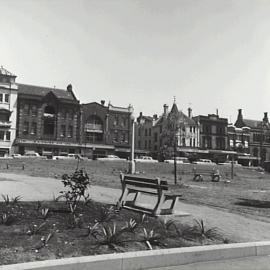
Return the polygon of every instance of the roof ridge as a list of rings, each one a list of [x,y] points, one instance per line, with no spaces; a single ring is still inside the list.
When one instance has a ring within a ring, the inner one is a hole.
[[[53,87],[43,86],[31,84],[19,83],[17,83],[17,85],[32,86],[33,87],[42,88],[45,89],[43,88],[47,89],[56,90],[66,91],[66,89],[55,88]]]

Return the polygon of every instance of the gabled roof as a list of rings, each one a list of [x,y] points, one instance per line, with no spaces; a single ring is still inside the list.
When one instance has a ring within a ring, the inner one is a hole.
[[[61,89],[51,88],[39,86],[23,84],[18,84],[18,94],[32,95],[33,96],[44,97],[50,92],[51,92],[60,100],[65,100],[74,102],[78,103],[79,101],[74,97],[73,93],[66,90]]]
[[[0,75],[3,75],[12,77],[16,77],[17,76],[13,74],[4,68],[3,67],[2,65],[0,68]]]

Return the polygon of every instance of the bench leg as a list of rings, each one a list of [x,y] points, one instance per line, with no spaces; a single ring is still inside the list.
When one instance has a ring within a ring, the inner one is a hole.
[[[138,200],[140,196],[141,192],[137,191],[139,192],[136,192],[136,193],[133,200],[133,204],[135,205],[136,200]]]
[[[164,203],[165,199],[165,197],[163,193],[158,199],[157,203],[153,211],[153,214],[154,216],[162,214],[161,213],[161,208]]]
[[[122,194],[117,203],[117,205],[119,208],[123,207],[123,205],[126,200],[128,194],[128,190],[125,188],[122,192]]]
[[[175,212],[175,209],[178,203],[178,197],[174,197],[173,199],[172,197],[172,201],[170,209],[172,214]]]

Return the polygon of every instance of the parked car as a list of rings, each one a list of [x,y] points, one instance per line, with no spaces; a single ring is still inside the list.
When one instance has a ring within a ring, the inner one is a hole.
[[[46,159],[46,157],[44,156],[40,156],[40,154],[36,152],[32,151],[30,151],[26,152],[23,156],[22,154],[21,158],[33,158]]]
[[[193,162],[193,164],[197,164],[208,165],[214,165],[215,163],[208,159],[200,159],[198,160]]]
[[[62,154],[55,156],[52,157],[53,160],[61,160],[76,159],[82,159],[82,157],[78,154],[70,153],[72,154],[63,153]]]
[[[158,163],[158,161],[153,159],[152,157],[148,156],[143,156],[133,159],[136,161],[134,162],[139,162],[154,163]]]
[[[22,155],[20,154],[12,154],[12,158],[22,158]]]
[[[177,164],[190,163],[188,159],[189,158],[183,157],[176,157],[176,162]],[[174,164],[174,159],[168,159],[163,161],[166,163]]]
[[[104,157],[100,157],[95,160],[104,161],[126,161],[126,159],[118,157],[119,156],[113,155],[108,155]]]

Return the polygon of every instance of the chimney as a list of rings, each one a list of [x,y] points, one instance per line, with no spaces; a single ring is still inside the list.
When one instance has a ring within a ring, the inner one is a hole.
[[[70,92],[72,92],[72,85],[70,83],[67,87],[67,91]]]
[[[105,104],[105,100],[101,100],[101,105],[104,106]]]
[[[266,112],[264,112],[264,116],[263,121],[264,123],[268,123],[269,122],[268,117],[268,113]]]
[[[154,114],[153,117],[154,120],[157,120],[158,116],[157,118],[157,114]]]
[[[242,109],[238,109],[238,116],[237,120],[243,120]]]
[[[168,114],[168,105],[166,104],[163,105],[164,111],[164,115],[167,116]]]
[[[216,111],[216,115],[219,116],[219,113],[217,108]]]
[[[192,110],[189,106],[188,111],[188,117],[191,118],[192,116]]]
[[[143,115],[141,111],[139,116],[142,117]]]

